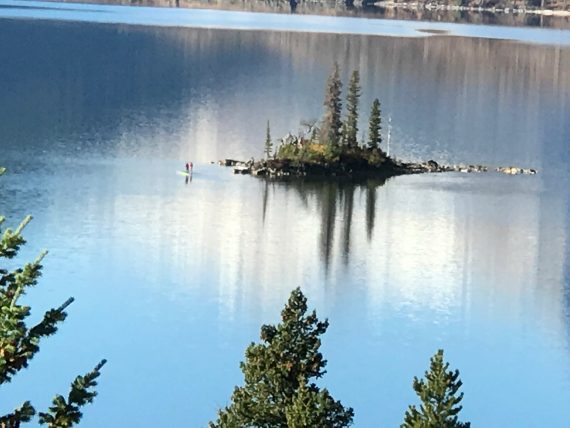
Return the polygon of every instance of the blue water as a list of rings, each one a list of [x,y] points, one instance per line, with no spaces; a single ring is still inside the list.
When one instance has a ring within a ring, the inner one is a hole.
[[[54,337],[45,341],[33,364],[0,392],[3,412],[30,398],[41,411],[54,393],[65,393],[72,378],[107,357],[94,405],[86,408],[83,427],[203,427],[229,399],[233,386],[243,381],[238,367],[247,344],[258,339],[260,324],[275,322],[290,290],[300,285],[319,315],[332,323],[322,343],[328,371],[322,382],[338,400],[355,408],[357,427],[398,426],[408,405],[416,402],[410,382],[427,368],[430,356],[442,346],[453,368],[460,369],[465,391],[463,418],[480,427],[567,427],[570,423],[569,293],[568,142],[570,135],[570,51],[558,45],[530,45],[509,41],[445,37],[400,38],[278,32],[250,32],[7,19],[0,20],[0,163],[10,170],[0,181],[0,210],[13,225],[26,213],[34,214],[21,260],[29,260],[43,248],[50,249],[41,283],[25,297],[33,306],[33,319],[74,295],[69,318]],[[399,177],[384,183],[266,183],[208,163],[219,158],[261,156],[268,118],[275,138],[297,129],[301,118],[319,117],[325,80],[335,59],[346,76],[356,66],[362,71],[364,112],[377,95],[382,101],[383,113],[392,117],[392,153],[401,158],[536,167],[539,175],[513,177],[496,174],[457,174]],[[191,183],[175,173],[189,159],[196,164]]]

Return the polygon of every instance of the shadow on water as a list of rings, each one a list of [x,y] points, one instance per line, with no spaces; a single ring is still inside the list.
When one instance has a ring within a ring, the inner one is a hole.
[[[264,224],[270,203],[269,190],[281,187],[296,194],[302,203],[303,207],[308,210],[315,205],[319,218],[320,225],[319,244],[321,260],[325,269],[326,274],[329,270],[334,252],[335,239],[338,235],[343,264],[349,266],[351,250],[351,234],[355,209],[355,198],[360,194],[365,196],[365,217],[366,235],[369,242],[373,237],[375,221],[377,193],[378,188],[384,186],[388,180],[379,178],[358,180],[342,178],[324,180],[320,179],[296,179],[273,181],[265,181],[262,194],[262,218]]]

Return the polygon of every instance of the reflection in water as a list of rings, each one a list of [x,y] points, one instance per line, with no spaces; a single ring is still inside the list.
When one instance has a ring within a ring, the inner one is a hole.
[[[366,188],[366,221],[367,235],[368,241],[370,241],[374,227],[375,216],[376,210],[376,186],[368,184]]]
[[[341,244],[342,259],[345,266],[349,265],[350,257],[351,233],[355,193],[365,189],[366,218],[366,230],[369,241],[373,233],[375,212],[376,194],[377,188],[385,184],[386,179],[368,179],[363,182],[356,182],[348,179],[328,180],[300,180],[296,179],[276,184],[283,186],[290,191],[294,191],[298,194],[306,209],[310,209],[308,200],[315,199],[320,218],[320,246],[321,260],[327,273],[329,269],[334,248],[335,229],[337,220],[340,220],[341,226],[340,240]],[[263,213],[264,220],[267,207],[267,189],[270,183],[266,182],[263,197]]]

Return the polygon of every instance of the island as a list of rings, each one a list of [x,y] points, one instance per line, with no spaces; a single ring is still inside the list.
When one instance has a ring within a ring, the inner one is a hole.
[[[491,167],[483,165],[441,165],[433,160],[418,163],[404,162],[391,157],[383,147],[381,104],[377,98],[373,101],[370,112],[367,133],[363,133],[358,140],[359,102],[361,94],[360,77],[358,70],[353,71],[348,86],[346,101],[346,112],[343,118],[341,97],[342,85],[338,64],[334,64],[333,70],[327,81],[324,100],[324,111],[320,120],[301,121],[304,128],[298,135],[288,134],[283,137],[275,150],[268,120],[264,150],[264,159],[257,161],[253,158],[248,161],[239,161],[228,158],[218,163],[222,165],[234,168],[234,173],[273,178],[282,177],[340,177],[385,179],[399,175],[429,173],[455,172],[476,173],[494,171],[512,175],[524,174],[531,175],[536,174],[536,169],[511,166],[503,167]],[[389,149],[390,130],[388,129],[387,145]]]

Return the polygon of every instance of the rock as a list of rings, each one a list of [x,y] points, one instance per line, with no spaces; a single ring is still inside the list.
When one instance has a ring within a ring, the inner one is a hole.
[[[508,167],[500,167],[496,168],[496,171],[499,172],[510,175],[529,174],[529,175],[534,174],[536,174],[536,170],[532,169],[524,169],[517,167],[512,166]]]
[[[432,160],[429,160],[426,164],[427,168],[431,171],[435,171],[439,170],[439,165],[436,161]]]
[[[265,176],[269,174],[269,172],[268,168],[264,167],[260,167],[252,170],[252,175],[259,176]]]
[[[234,174],[243,174],[241,175],[249,174],[251,173],[251,169],[249,167],[241,166],[236,166],[234,169]]]

